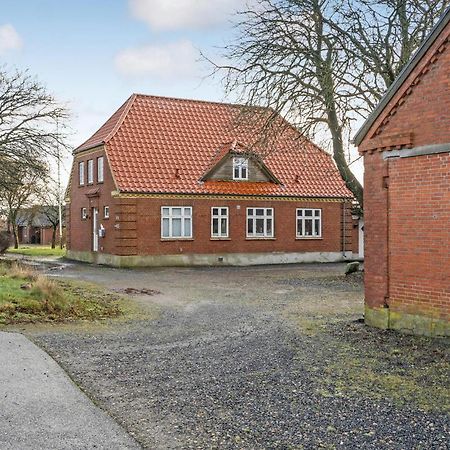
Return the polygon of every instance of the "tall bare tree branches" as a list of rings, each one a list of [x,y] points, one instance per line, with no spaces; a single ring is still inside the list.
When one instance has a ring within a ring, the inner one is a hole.
[[[236,39],[224,47],[225,63],[213,63],[214,73],[222,74],[226,90],[248,106],[257,105],[271,108],[273,115],[259,109],[247,108],[242,116],[248,121],[248,111],[262,113],[265,132],[273,133],[278,112],[298,128],[302,135],[314,139],[327,137],[331,143],[331,149],[338,168],[346,184],[362,205],[363,189],[349,168],[346,159],[347,144],[344,138],[349,132],[352,121],[367,117],[386,89],[393,81],[448,3],[442,0],[381,0],[259,0],[256,4],[236,15]]]

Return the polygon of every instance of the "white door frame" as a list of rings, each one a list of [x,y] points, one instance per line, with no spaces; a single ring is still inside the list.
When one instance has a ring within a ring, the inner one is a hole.
[[[359,256],[360,258],[364,258],[364,219],[360,218],[358,222],[358,236]]]
[[[98,208],[94,207],[93,209],[92,207],[92,214],[93,222],[92,220],[93,227],[93,231],[92,229],[93,234],[92,241],[92,249],[94,252],[98,252],[98,242],[99,238],[98,233]]]

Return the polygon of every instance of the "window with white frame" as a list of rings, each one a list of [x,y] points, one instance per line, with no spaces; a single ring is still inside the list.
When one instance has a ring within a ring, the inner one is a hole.
[[[98,183],[102,183],[104,180],[104,157],[102,156],[97,158],[97,181]]]
[[[161,209],[161,238],[192,238],[192,207],[173,207],[163,206]]]
[[[269,238],[274,236],[274,225],[273,208],[247,208],[247,237],[256,237]]]
[[[307,209],[304,208],[296,210],[297,220],[297,238],[320,238],[322,235],[322,224],[321,209]]]
[[[84,185],[85,181],[85,165],[84,161],[80,162],[79,162],[78,166],[79,180],[79,184],[80,186]]]
[[[105,219],[109,219],[110,215],[109,210],[109,206],[104,206],[104,217]]]
[[[229,229],[229,216],[228,211],[229,211],[228,207],[211,207],[211,237],[216,238],[221,238],[228,237]]]
[[[233,160],[233,179],[236,180],[248,180],[248,160],[247,158],[239,157],[234,157]]]
[[[87,218],[87,209],[88,208],[85,207],[81,208],[81,218],[82,220],[86,220]]]
[[[88,184],[92,184],[94,180],[94,175],[93,171],[94,161],[92,160],[88,160],[87,163],[87,182]]]

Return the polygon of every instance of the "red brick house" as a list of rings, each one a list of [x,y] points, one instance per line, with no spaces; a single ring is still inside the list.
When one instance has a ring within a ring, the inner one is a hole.
[[[133,94],[93,136],[75,150],[67,203],[67,254],[69,258],[117,266],[156,265],[238,265],[311,261],[339,261],[352,257],[351,192],[346,188],[330,155],[300,136],[292,127],[287,126],[270,148],[254,145],[255,127],[236,128],[233,124],[240,108],[235,105]]]
[[[366,323],[383,328],[390,328],[428,335],[450,335],[449,316],[450,304],[450,17],[449,9],[389,90],[379,105],[355,137],[355,142],[364,158],[365,174],[365,281]]]

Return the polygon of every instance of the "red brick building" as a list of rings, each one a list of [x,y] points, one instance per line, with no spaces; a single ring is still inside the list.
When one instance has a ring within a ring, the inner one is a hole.
[[[270,146],[254,146],[256,126],[234,126],[240,108],[235,105],[140,95],[132,95],[95,134],[74,151],[74,160],[67,200],[67,245],[69,258],[118,266],[151,265],[236,265],[314,261],[340,261],[353,256],[351,206],[352,194],[345,186],[330,155],[302,137],[290,126],[284,128]]]
[[[355,141],[364,157],[365,173],[365,279],[366,323],[379,327],[398,329],[420,334],[449,335],[450,288],[450,17],[449,9],[389,90],[378,107],[357,134]]]

